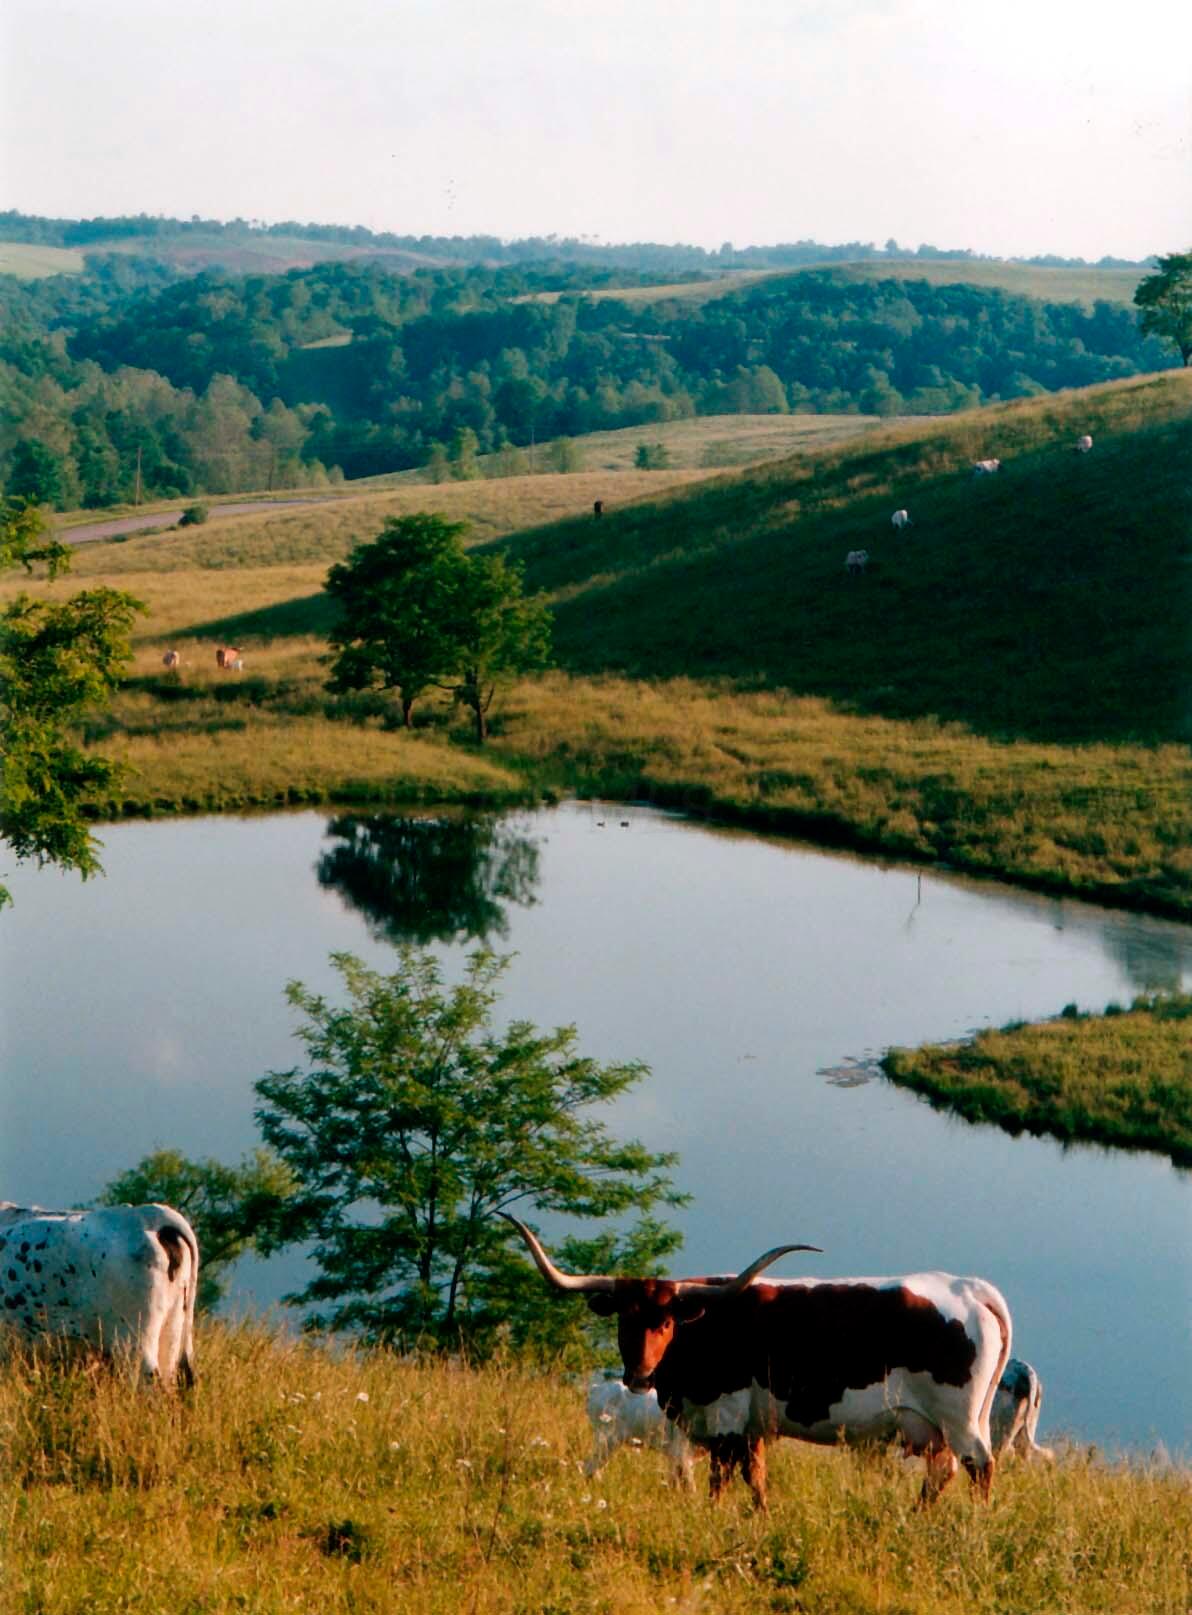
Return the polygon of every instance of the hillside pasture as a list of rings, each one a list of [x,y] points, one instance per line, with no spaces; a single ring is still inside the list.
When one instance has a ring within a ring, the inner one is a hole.
[[[38,279],[61,274],[80,274],[86,266],[83,253],[73,248],[56,247],[44,244],[0,241],[0,274],[12,275],[20,279]]]

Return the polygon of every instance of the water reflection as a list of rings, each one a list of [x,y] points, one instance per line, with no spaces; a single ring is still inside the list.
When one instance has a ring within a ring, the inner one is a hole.
[[[379,815],[338,817],[328,822],[326,834],[332,845],[318,858],[317,877],[321,886],[333,889],[366,919],[372,937],[394,943],[448,943],[508,936],[507,905],[533,906],[539,877],[539,847],[515,822],[488,817],[403,817]]]

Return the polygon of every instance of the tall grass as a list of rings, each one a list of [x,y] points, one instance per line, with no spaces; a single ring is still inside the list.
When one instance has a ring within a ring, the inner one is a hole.
[[[1056,1020],[982,1032],[967,1042],[891,1050],[882,1062],[887,1076],[972,1121],[993,1122],[1012,1132],[1046,1133],[1057,1138],[1163,1151],[1179,1165],[1192,1166],[1192,995],[1139,998],[1128,1012],[1083,1017],[1070,1010]]]
[[[11,1365],[0,1383],[0,1555],[4,1609],[48,1615],[200,1615],[394,1612],[410,1615],[586,1615],[609,1611],[800,1611],[810,1615],[978,1615],[1051,1611],[1114,1615],[1186,1615],[1192,1492],[1187,1473],[1158,1464],[1129,1466],[1071,1447],[1055,1466],[1007,1464],[998,1475],[991,1508],[978,1507],[958,1483],[930,1514],[915,1513],[919,1474],[899,1459],[779,1443],[772,1450],[770,1515],[756,1516],[742,1487],[715,1508],[706,1499],[669,1488],[661,1454],[621,1452],[594,1482],[578,1471],[591,1446],[579,1388],[512,1366],[479,1369],[325,1350],[261,1331],[208,1324],[199,1332],[199,1389],[187,1399],[138,1392],[114,1377]]]

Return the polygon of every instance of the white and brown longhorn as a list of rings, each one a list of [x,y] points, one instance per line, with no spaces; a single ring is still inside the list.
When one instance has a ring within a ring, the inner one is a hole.
[[[802,1244],[773,1247],[736,1276],[675,1279],[566,1274],[553,1263],[532,1231],[510,1216],[547,1283],[560,1292],[581,1294],[600,1315],[617,1317],[624,1382],[635,1392],[654,1388],[663,1411],[712,1454],[714,1491],[738,1462],[759,1506],[765,1506],[765,1439],[781,1435],[823,1445],[896,1441],[927,1460],[922,1502],[933,1501],[962,1463],[982,1496],[988,1498],[995,1465],[990,1433],[990,1406],[1010,1353],[1012,1326],[1008,1307],[996,1288],[984,1280],[931,1272],[886,1278],[757,1280],[784,1253],[818,1248]]]

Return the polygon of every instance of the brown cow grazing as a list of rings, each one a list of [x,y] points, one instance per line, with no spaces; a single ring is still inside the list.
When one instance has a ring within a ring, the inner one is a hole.
[[[163,665],[168,669],[173,670],[179,668],[181,661],[180,655],[175,649],[169,649],[164,654],[162,658]]]
[[[216,650],[216,663],[219,668],[225,668],[228,654],[227,648],[220,646]]]
[[[594,518],[599,519],[603,516],[603,502],[600,498],[594,501],[593,510]]]
[[[934,1272],[884,1278],[801,1279],[755,1282],[762,1271],[787,1252],[816,1248],[787,1244],[768,1251],[736,1276],[677,1279],[565,1274],[555,1266],[531,1230],[510,1216],[547,1283],[562,1292],[583,1294],[594,1312],[617,1317],[624,1382],[632,1391],[656,1390],[661,1408],[696,1442],[712,1452],[714,1492],[739,1462],[759,1508],[766,1503],[764,1440],[781,1434],[817,1444],[899,1442],[927,1461],[920,1503],[933,1502],[962,1463],[982,1498],[989,1496],[995,1465],[990,1429],[990,1408],[1011,1348],[1012,1323],[1005,1299],[988,1281]]]

